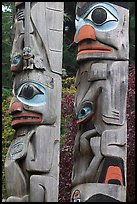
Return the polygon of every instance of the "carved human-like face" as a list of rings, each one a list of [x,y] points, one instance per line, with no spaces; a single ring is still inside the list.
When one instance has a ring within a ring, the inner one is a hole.
[[[110,59],[128,59],[128,31],[128,9],[106,2],[78,2],[76,10],[76,18],[75,22],[76,28],[76,33],[74,39],[75,42],[78,43],[78,51],[77,60],[87,59],[91,58]]]
[[[16,78],[16,84],[14,84],[13,98],[11,102],[10,109],[10,114],[12,114],[13,118],[11,124],[14,129],[16,129],[21,126],[27,125],[48,124],[54,124],[56,120],[55,106],[55,102],[54,83],[53,78],[50,76],[45,75],[38,72],[36,73],[38,74],[32,73],[30,74],[32,75],[27,75],[27,73],[19,74]]]
[[[75,190],[73,193],[72,198],[71,197],[72,202],[80,202],[81,198],[80,197],[80,191],[79,190]]]

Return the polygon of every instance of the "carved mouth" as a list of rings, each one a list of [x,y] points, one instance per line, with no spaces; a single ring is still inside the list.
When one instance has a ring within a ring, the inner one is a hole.
[[[32,56],[29,54],[24,54],[23,57],[25,59],[30,59]]]
[[[11,126],[15,128],[22,125],[27,125],[25,124],[29,125],[40,124],[40,123],[42,120],[42,116],[43,115],[39,114],[34,113],[36,114],[30,113],[19,113],[15,115],[13,115],[12,123],[11,121]]]
[[[102,53],[107,52],[105,53],[109,52],[112,52],[112,49],[107,46],[97,44],[93,43],[95,44],[92,43],[89,43],[85,40],[86,41],[82,41],[82,42],[78,44],[78,55],[80,54],[93,53],[104,52]]]

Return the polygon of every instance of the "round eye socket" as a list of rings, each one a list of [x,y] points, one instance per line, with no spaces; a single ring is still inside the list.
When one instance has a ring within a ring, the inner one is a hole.
[[[27,99],[31,99],[37,94],[42,93],[42,92],[32,85],[28,84],[24,85],[20,93],[20,97],[21,96]]]
[[[11,59],[11,64],[18,64],[21,60],[21,55],[18,55],[14,57]]]
[[[20,94],[20,96],[24,97],[24,98],[28,99],[32,98],[34,94],[34,90],[32,85],[24,85],[24,86]]]
[[[95,9],[94,9],[91,15],[91,18],[95,24],[99,25],[105,22],[107,18],[107,13],[105,9],[101,8],[97,8]]]
[[[81,108],[77,114],[76,116],[77,120],[77,123],[80,123],[85,121],[91,117],[94,113],[93,108],[91,103],[88,102],[82,105],[84,106],[82,107]]]

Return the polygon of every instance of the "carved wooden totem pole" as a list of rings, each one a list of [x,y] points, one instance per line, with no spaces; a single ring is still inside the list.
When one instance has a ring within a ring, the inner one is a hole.
[[[129,51],[128,30],[129,12],[127,6],[127,2],[77,2],[76,9],[76,32],[74,40],[78,45],[78,49],[77,60],[79,67],[76,77],[76,84],[77,90],[75,98],[75,110],[78,127],[78,131],[75,139],[74,152],[74,162],[72,174],[72,183],[71,202],[126,202],[126,188],[127,184],[126,177],[127,137],[126,104],[128,81],[128,69]]]
[[[62,64],[63,25],[63,14],[64,6],[63,2],[15,2],[16,13],[15,14],[15,36],[11,56],[11,69],[13,73],[14,80],[13,85],[13,98],[10,105],[10,113],[13,117],[11,125],[16,131],[12,142],[8,151],[5,163],[5,172],[6,176],[8,197],[7,202],[58,202],[59,170],[59,157],[60,127],[61,105],[61,90],[62,84],[61,80]]]

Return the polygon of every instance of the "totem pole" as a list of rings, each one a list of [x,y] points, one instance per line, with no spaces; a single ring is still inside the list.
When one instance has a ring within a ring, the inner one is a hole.
[[[78,127],[78,131],[75,139],[74,150],[74,163],[72,173],[72,183],[71,202],[126,202],[126,189],[127,183],[126,176],[127,140],[126,102],[127,97],[128,79],[129,42],[128,35],[129,12],[127,6],[127,2],[77,2],[76,9],[76,17],[75,21],[76,25],[76,33],[73,41],[78,44],[77,62],[79,66],[76,77],[76,85],[77,91],[75,97],[75,102],[74,106]]]
[[[64,6],[63,2],[15,2],[15,36],[11,56],[11,69],[14,78],[13,85],[13,97],[10,106],[10,114],[13,116],[11,124],[16,131],[8,151],[5,163],[5,171],[8,197],[7,202],[58,202],[59,170],[59,157],[60,135],[61,97],[61,92],[62,84],[61,80],[62,66],[62,55],[63,33],[63,14]]]

